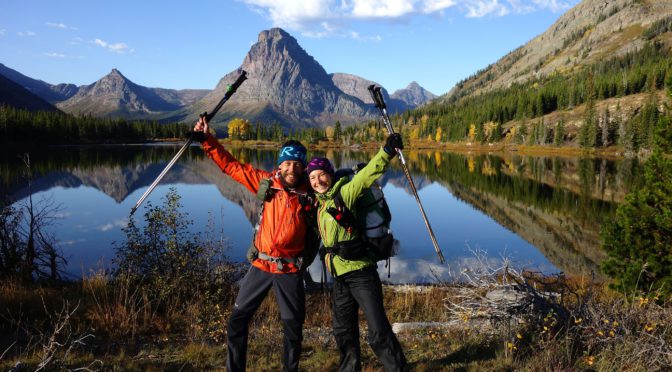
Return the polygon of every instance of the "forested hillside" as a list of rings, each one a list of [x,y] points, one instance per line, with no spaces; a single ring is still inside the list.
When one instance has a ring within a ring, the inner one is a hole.
[[[539,144],[571,144],[589,147],[619,144],[629,148],[650,147],[652,138],[650,134],[655,126],[655,118],[661,114],[663,104],[669,101],[669,95],[672,84],[672,63],[670,48],[661,43],[651,42],[640,50],[584,68],[574,74],[557,74],[485,93],[460,99],[455,102],[430,104],[422,108],[406,112],[400,119],[401,123],[418,126],[411,131],[412,137],[421,138],[431,137],[443,141],[493,142],[507,140],[516,143]],[[612,98],[622,98],[614,101],[617,106],[601,105],[600,110],[596,108],[598,103]],[[639,94],[646,94],[643,105]],[[662,92],[667,89],[667,98]]]

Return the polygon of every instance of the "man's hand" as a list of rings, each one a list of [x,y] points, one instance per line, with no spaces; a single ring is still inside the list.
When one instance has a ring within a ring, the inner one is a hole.
[[[194,134],[194,139],[200,142],[203,142],[206,138],[206,137],[209,132],[209,125],[206,119],[205,114],[201,115],[199,119],[196,123],[193,130]]]

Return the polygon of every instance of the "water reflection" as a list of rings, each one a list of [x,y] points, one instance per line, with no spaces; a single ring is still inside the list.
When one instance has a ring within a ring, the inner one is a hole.
[[[397,161],[381,180],[393,214],[392,229],[401,243],[400,256],[393,258],[390,282],[434,282],[469,265],[473,258],[472,249],[484,250],[494,262],[508,256],[518,266],[528,267],[549,273],[560,270],[573,274],[598,273],[598,265],[605,256],[599,248],[599,224],[614,213],[615,207],[638,179],[639,167],[636,161],[553,157],[536,157],[519,155],[461,154],[433,151],[407,151],[407,159],[422,201],[449,265],[439,265],[416,204]],[[69,262],[68,271],[78,276],[102,259],[109,260],[113,255],[114,242],[125,239],[120,228],[126,224],[130,208],[173,156],[177,146],[111,146],[57,148],[31,154],[34,193],[50,195],[63,206],[62,221],[55,235]],[[196,232],[203,231],[209,220],[221,227],[221,235],[229,242],[231,259],[243,260],[259,210],[258,202],[246,189],[222,174],[215,165],[194,146],[169,173],[148,201],[156,205],[171,186],[177,188]],[[5,151],[0,160],[2,171],[0,190],[15,200],[26,198],[25,168],[15,153]],[[277,155],[275,150],[240,148],[231,150],[238,159],[265,169],[272,169]],[[325,152],[311,150],[311,154],[332,158],[337,168],[347,167],[369,159],[371,152],[330,150]],[[319,268],[311,267],[314,278],[319,278]],[[387,269],[380,265],[381,277],[386,277]]]

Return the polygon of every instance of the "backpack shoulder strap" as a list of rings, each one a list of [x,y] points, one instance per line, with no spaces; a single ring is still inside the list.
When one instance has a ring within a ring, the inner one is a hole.
[[[336,220],[339,225],[348,230],[349,233],[358,233],[359,231],[356,218],[350,209],[348,209],[343,200],[339,190],[334,197],[335,208],[333,207],[327,208],[327,212]]]

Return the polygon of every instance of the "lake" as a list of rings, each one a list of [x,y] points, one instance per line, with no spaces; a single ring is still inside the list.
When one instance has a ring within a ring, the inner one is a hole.
[[[484,259],[495,268],[507,259],[515,266],[549,274],[563,272],[574,275],[599,275],[599,265],[606,255],[600,250],[599,231],[601,222],[609,218],[640,175],[640,167],[636,160],[614,160],[586,158],[454,153],[441,151],[406,151],[405,155],[421,200],[447,262],[440,264],[409,186],[397,160],[380,180],[393,216],[391,227],[400,245],[399,254],[391,260],[390,279],[383,264],[378,264],[382,279],[394,283],[432,283],[449,280],[463,269],[477,267]],[[34,201],[49,200],[59,207],[51,231],[67,261],[66,272],[75,278],[94,270],[110,267],[116,246],[126,239],[122,229],[128,223],[129,211],[176,152],[180,145],[151,145],[59,147],[29,152],[33,176],[29,187],[26,168],[16,151],[4,150],[1,161],[2,173],[0,192],[21,206],[32,191]],[[176,189],[193,225],[193,233],[202,234],[209,228],[225,240],[231,260],[242,261],[251,240],[260,205],[251,193],[222,173],[211,160],[204,157],[200,148],[193,146],[171,170],[133,217],[141,221],[147,201],[157,206],[171,187]],[[232,153],[240,160],[266,170],[274,168],[277,150],[265,149],[232,148]],[[373,152],[340,150],[310,151],[309,155],[328,156],[337,168],[350,167],[371,157]],[[319,266],[316,262],[309,270],[314,279],[319,280]]]

